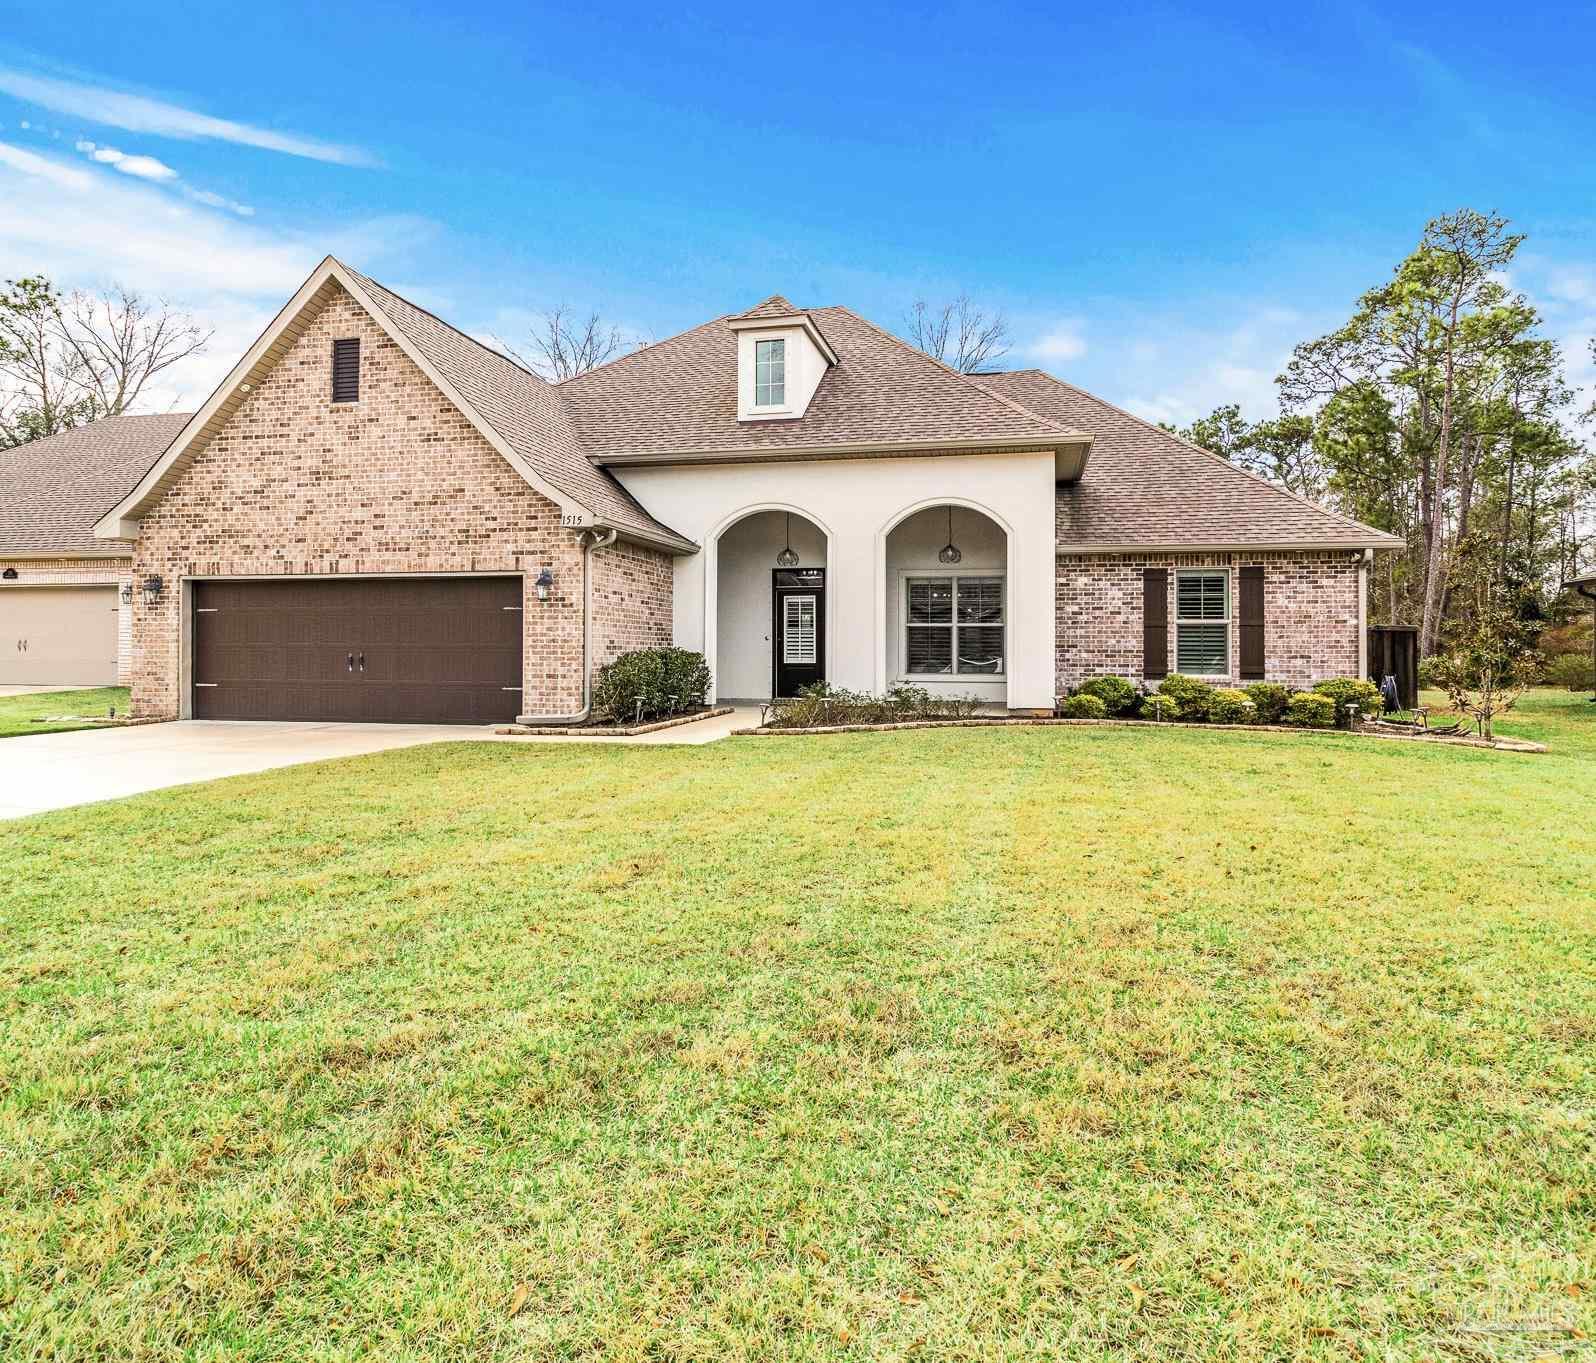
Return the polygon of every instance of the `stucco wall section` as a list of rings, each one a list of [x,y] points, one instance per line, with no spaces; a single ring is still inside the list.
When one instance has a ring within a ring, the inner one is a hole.
[[[121,589],[131,583],[132,563],[128,557],[109,557],[102,559],[0,558],[0,571],[15,569],[18,575],[14,585],[22,588],[30,585],[114,585]],[[118,659],[118,684],[129,685],[132,674],[132,612],[126,604],[121,603],[119,594],[117,611]]]
[[[232,576],[521,572],[524,576],[524,705],[528,710],[567,711],[581,704],[581,568],[578,532],[560,528],[558,507],[529,487],[353,299],[339,291],[145,519],[135,549],[135,577],[160,574],[169,586],[153,609],[133,593],[133,707],[139,715],[174,717],[182,706],[180,580],[196,576]],[[330,360],[334,338],[361,338],[361,397],[355,405],[330,402]],[[531,582],[544,566],[555,576],[549,601],[539,602]],[[661,629],[669,630],[669,599]]]
[[[1239,656],[1239,623],[1236,618],[1234,568],[1263,564],[1265,604],[1265,669],[1267,679],[1302,688],[1322,679],[1360,675],[1359,551],[1334,550],[1245,553],[1092,555],[1059,557],[1057,569],[1056,616],[1057,683],[1060,694],[1090,676],[1109,674],[1143,682],[1143,570],[1148,567],[1169,568],[1169,660],[1173,671],[1175,656],[1174,569],[1221,566],[1232,570],[1232,619],[1230,661],[1233,681]]]

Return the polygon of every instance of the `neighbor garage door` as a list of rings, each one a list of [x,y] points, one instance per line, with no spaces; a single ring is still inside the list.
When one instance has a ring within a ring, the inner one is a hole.
[[[520,578],[366,579],[196,582],[194,586],[193,714],[198,719],[307,720],[426,723],[485,723],[513,719],[520,709],[522,658]]]
[[[0,684],[51,685],[117,685],[117,625],[118,595],[116,587],[64,587],[26,586],[0,588]]]

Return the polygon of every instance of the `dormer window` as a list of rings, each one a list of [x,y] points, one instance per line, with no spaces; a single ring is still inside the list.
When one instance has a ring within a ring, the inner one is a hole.
[[[786,382],[785,377],[785,339],[770,339],[755,341],[755,396],[754,403],[756,407],[781,407],[785,405]]]

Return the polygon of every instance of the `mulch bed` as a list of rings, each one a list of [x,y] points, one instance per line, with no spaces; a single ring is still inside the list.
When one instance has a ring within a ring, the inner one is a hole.
[[[1149,728],[1173,728],[1329,737],[1365,737],[1443,745],[1476,747],[1515,752],[1546,752],[1545,745],[1512,738],[1485,739],[1469,735],[1445,735],[1432,732],[1364,726],[1355,731],[1279,725],[1238,725],[1108,718],[1100,719],[1051,717],[993,716],[950,720],[917,720],[864,724],[842,724],[802,728],[765,726],[733,730],[731,736],[764,737],[873,732],[934,728],[1087,726]]]
[[[512,725],[495,727],[494,734],[504,736],[625,737],[642,735],[732,713],[734,707],[724,706],[695,710],[638,725],[618,725],[611,723],[594,723],[564,726],[534,726]]]

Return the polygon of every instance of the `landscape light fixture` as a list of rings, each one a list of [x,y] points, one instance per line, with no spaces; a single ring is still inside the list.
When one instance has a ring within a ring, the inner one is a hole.
[[[776,557],[777,564],[784,568],[796,567],[800,562],[800,556],[790,545],[790,527],[791,515],[789,511],[786,515],[786,543],[784,548]]]
[[[950,504],[947,509],[948,542],[938,553],[939,562],[950,565],[960,563],[963,554],[953,542],[952,509]]]

